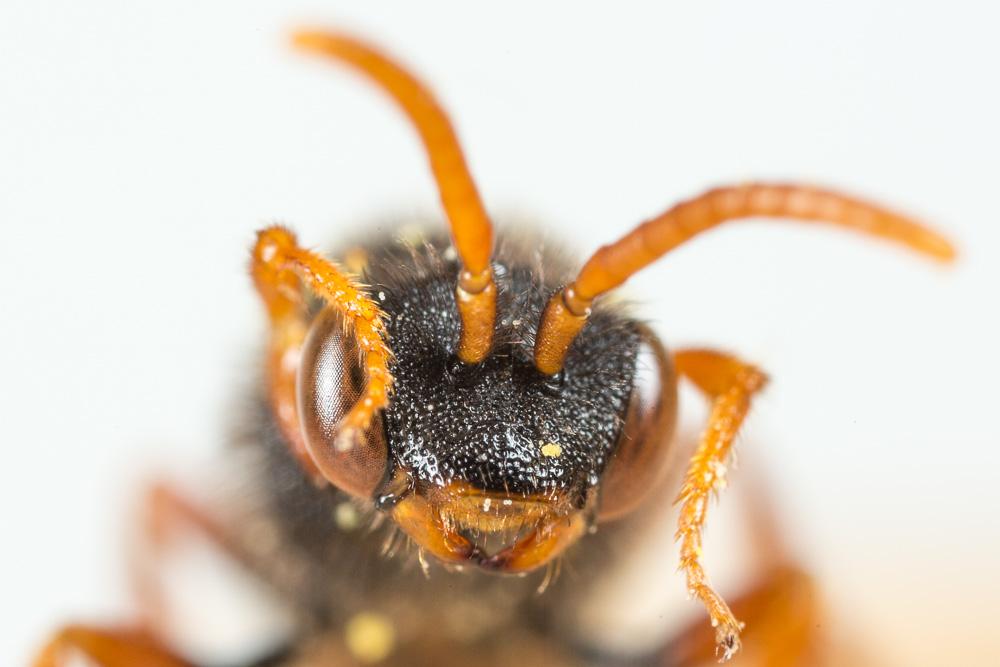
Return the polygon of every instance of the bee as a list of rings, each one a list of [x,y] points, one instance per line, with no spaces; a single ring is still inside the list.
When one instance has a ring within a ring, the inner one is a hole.
[[[742,630],[758,624],[778,650],[760,664],[787,664],[808,641],[809,579],[795,570],[781,570],[731,605],[711,586],[703,564],[702,537],[712,497],[724,487],[735,436],[768,377],[762,369],[732,354],[708,349],[667,350],[650,326],[605,296],[684,242],[729,221],[761,217],[825,223],[892,241],[938,261],[951,262],[956,252],[946,239],[918,222],[869,202],[821,188],[779,183],[750,183],[713,189],[667,209],[596,252],[579,267],[536,236],[494,230],[449,119],[429,89],[398,63],[351,35],[304,30],[293,37],[296,46],[352,68],[382,89],[400,108],[421,137],[438,190],[448,229],[385,234],[344,249],[336,261],[306,248],[289,228],[275,225],[258,232],[249,269],[271,324],[262,379],[234,440],[239,462],[233,469],[245,488],[227,508],[205,507],[166,484],[154,485],[148,496],[148,532],[154,544],[178,525],[194,529],[269,586],[294,612],[295,628],[284,645],[247,665],[614,665],[627,658],[608,654],[571,629],[580,596],[616,557],[612,545],[639,528],[677,466],[675,428],[680,380],[690,381],[710,403],[707,424],[675,490],[680,569],[690,595],[703,605],[709,621],[629,664],[682,665],[716,655],[725,661],[740,651]],[[154,623],[123,630],[93,625],[66,625],[40,650],[35,667],[54,667],[81,653],[102,667],[191,665],[161,639]],[[557,576],[561,568],[573,568],[572,583]]]

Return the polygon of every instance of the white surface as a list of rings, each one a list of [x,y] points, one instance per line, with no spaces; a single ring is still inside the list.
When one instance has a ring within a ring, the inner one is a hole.
[[[817,572],[826,594],[888,664],[927,665],[989,655],[1000,590],[996,478],[1000,444],[996,399],[1000,228],[995,195],[1000,168],[997,9],[988,3],[840,2],[814,8],[795,2],[714,3],[602,13],[573,4],[502,3],[489,12],[460,3],[381,3],[376,9],[275,2],[6,2],[0,5],[0,411],[4,444],[1,484],[0,663],[19,665],[52,625],[67,618],[115,618],[126,610],[120,532],[138,466],[150,459],[182,466],[219,446],[234,385],[252,379],[264,323],[244,270],[253,231],[268,220],[287,220],[308,243],[321,244],[378,213],[437,211],[435,191],[413,133],[381,96],[346,72],[290,53],[283,40],[288,26],[318,20],[355,29],[391,49],[431,82],[453,114],[489,208],[530,213],[586,253],[669,204],[712,185],[752,178],[784,178],[829,184],[917,212],[954,236],[963,251],[960,265],[947,271],[888,247],[832,231],[763,223],[736,225],[695,242],[630,283],[668,342],[720,344],[762,364],[775,380],[754,415],[755,438],[803,559]]]

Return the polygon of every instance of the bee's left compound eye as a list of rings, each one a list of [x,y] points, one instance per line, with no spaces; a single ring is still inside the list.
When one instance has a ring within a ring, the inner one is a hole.
[[[676,383],[672,360],[662,344],[646,326],[639,328],[642,338],[637,365],[635,384],[617,449],[609,461],[601,482],[601,504],[599,515],[601,521],[615,520],[631,512],[656,490],[661,476],[670,461],[677,406]]]
[[[370,498],[385,475],[387,460],[387,446],[380,415],[375,415],[367,429],[359,434],[342,428],[343,418],[364,393],[366,379],[360,351],[338,312],[328,308],[315,318],[306,339],[298,372],[297,400],[303,433],[309,451],[323,475],[340,489],[362,498]]]

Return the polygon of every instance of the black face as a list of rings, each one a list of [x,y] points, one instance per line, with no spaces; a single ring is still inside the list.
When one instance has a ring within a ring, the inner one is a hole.
[[[610,309],[593,313],[571,347],[562,373],[549,377],[537,371],[533,358],[534,337],[542,309],[565,277],[557,257],[533,245],[516,245],[501,237],[492,263],[498,290],[495,335],[491,351],[481,363],[463,364],[454,354],[462,325],[454,296],[458,267],[445,240],[420,244],[383,243],[362,251],[366,265],[362,278],[386,319],[386,341],[393,357],[388,368],[395,381],[387,405],[360,438],[341,439],[341,418],[360,398],[365,381],[358,345],[335,310],[326,309],[316,315],[305,343],[298,373],[298,405],[307,445],[327,479],[360,499],[373,500],[423,550],[450,564],[473,564],[490,571],[526,572],[552,561],[599,520],[610,520],[631,511],[653,485],[665,456],[676,407],[670,357],[648,329]]]
[[[493,351],[483,363],[473,366],[462,365],[452,354],[461,329],[453,290],[459,266],[441,255],[440,244],[407,249],[388,245],[369,261],[372,268],[365,277],[388,317],[389,345],[394,354],[395,390],[383,419],[390,462],[407,471],[420,484],[443,486],[461,482],[480,490],[542,496],[558,494],[581,502],[588,488],[596,486],[619,437],[633,385],[639,341],[638,329],[629,321],[609,313],[595,313],[574,344],[561,377],[547,378],[534,369],[532,349],[540,311],[559,283],[540,281],[542,256],[508,249],[501,243],[493,265],[499,290],[496,337]],[[553,262],[545,257],[547,273],[551,275]]]

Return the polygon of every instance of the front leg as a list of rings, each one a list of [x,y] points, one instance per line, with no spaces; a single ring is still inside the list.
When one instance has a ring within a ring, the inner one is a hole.
[[[727,465],[733,441],[749,409],[751,397],[765,385],[767,377],[763,372],[728,355],[708,350],[684,350],[675,354],[676,370],[689,379],[713,401],[708,423],[689,465],[682,488],[676,501],[681,506],[676,536],[681,545],[680,567],[685,572],[690,593],[702,601],[708,612],[715,630],[717,650],[724,661],[739,651],[742,626],[725,601],[710,585],[701,562],[702,538],[710,497],[725,486]]]
[[[267,364],[268,390],[272,409],[291,451],[307,474],[318,483],[329,481],[339,488],[362,498],[369,498],[378,479],[356,479],[344,472],[345,459],[353,460],[360,448],[353,447],[388,402],[393,382],[388,366],[392,355],[386,343],[385,315],[364,286],[333,262],[300,246],[293,233],[282,226],[273,226],[260,231],[252,254],[251,271],[259,293],[267,308],[271,325],[271,333]],[[298,411],[297,380],[302,351],[311,321],[304,287],[324,302],[325,306],[339,315],[342,326],[351,333],[362,357],[365,380],[363,393],[338,424],[335,447],[309,449]]]

